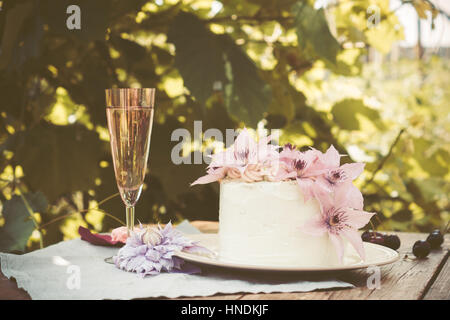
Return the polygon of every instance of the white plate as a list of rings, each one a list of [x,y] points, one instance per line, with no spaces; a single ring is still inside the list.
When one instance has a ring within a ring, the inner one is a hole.
[[[223,259],[218,255],[214,256],[206,256],[183,252],[176,253],[176,256],[190,262],[213,266],[239,269],[273,271],[301,271],[305,272],[320,271],[328,271],[351,270],[365,268],[372,266],[379,266],[395,262],[399,256],[397,252],[389,248],[380,245],[364,242],[364,246],[366,253],[366,260],[361,262],[345,264],[340,266],[283,266],[257,265],[231,262]],[[192,240],[201,242],[199,244],[217,253],[219,249],[218,234],[193,234],[187,236]]]

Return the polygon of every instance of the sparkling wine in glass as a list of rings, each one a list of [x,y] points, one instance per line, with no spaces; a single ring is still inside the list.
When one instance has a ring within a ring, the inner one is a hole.
[[[126,207],[126,221],[128,236],[133,231],[134,225],[134,207],[141,193],[146,172],[150,145],[150,140],[153,120],[155,88],[115,88],[111,89],[106,89],[107,119],[113,161],[117,185],[122,199]]]

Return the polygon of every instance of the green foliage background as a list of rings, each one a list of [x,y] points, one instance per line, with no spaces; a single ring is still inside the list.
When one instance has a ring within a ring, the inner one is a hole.
[[[0,251],[30,250],[76,236],[77,226],[83,225],[97,231],[107,231],[120,225],[125,210],[118,196],[112,168],[106,125],[104,88],[114,87],[157,87],[155,122],[151,142],[150,169],[137,210],[137,219],[143,223],[218,218],[218,186],[212,185],[190,188],[188,184],[204,173],[205,165],[174,165],[170,159],[171,150],[178,142],[171,142],[171,133],[178,128],[187,128],[192,134],[194,119],[203,121],[203,129],[249,128],[281,129],[281,142],[292,142],[303,148],[310,146],[323,150],[332,144],[351,161],[366,161],[366,171],[357,182],[364,192],[366,209],[379,212],[373,223],[381,229],[424,231],[443,225],[449,218],[449,120],[448,61],[435,57],[426,61],[403,60],[382,66],[366,62],[369,47],[387,55],[392,44],[403,37],[403,31],[387,0],[354,1],[344,0],[326,9],[315,9],[313,1],[275,0],[223,0],[221,10],[213,15],[210,8],[219,1],[203,0],[180,1],[114,0],[81,1],[31,0],[3,0],[0,13],[0,197],[1,207],[0,230]],[[66,9],[72,3],[81,7],[82,30],[68,30]],[[426,0],[412,2],[421,17],[439,14]],[[380,10],[380,23],[369,28],[367,8],[375,4]],[[209,141],[186,146],[184,153],[202,152],[217,145]]]

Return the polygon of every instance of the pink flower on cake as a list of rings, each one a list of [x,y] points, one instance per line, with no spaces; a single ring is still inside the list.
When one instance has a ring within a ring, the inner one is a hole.
[[[226,150],[213,155],[210,165],[208,166],[207,175],[199,178],[191,185],[200,184],[204,184],[219,180],[228,176],[233,179],[237,179],[241,178],[245,181],[250,182],[263,180],[263,174],[261,170],[279,157],[279,153],[277,152],[278,146],[270,145],[270,136],[261,138],[258,143],[250,136],[246,128],[244,128],[236,139],[234,145]]]
[[[332,144],[327,150],[324,154],[318,150],[311,147],[311,150],[317,155],[318,159],[316,163],[316,168],[320,170],[327,169],[331,169],[336,168],[340,166],[340,158],[343,156],[338,153],[338,152]]]
[[[319,151],[314,149],[311,150],[317,155],[317,160],[315,163],[315,173],[319,174],[316,180],[316,185],[328,192],[332,192],[339,186],[346,182],[355,180],[364,170],[364,163],[351,163],[340,166],[340,160],[341,156],[332,144],[324,154]]]
[[[292,179],[296,179],[297,182],[304,195],[305,201],[309,200],[310,198],[314,196],[315,183],[315,177],[324,172],[324,170],[317,170],[316,165],[318,158],[317,150],[309,150],[305,152],[301,152],[297,150],[291,144],[287,144],[280,153],[280,165],[276,180],[280,181]]]
[[[305,233],[315,236],[321,236],[327,233],[336,250],[340,262],[342,263],[344,252],[344,245],[342,237],[346,238],[356,250],[362,259],[366,259],[362,240],[357,230],[365,226],[370,220],[374,213],[363,211],[363,200],[360,192],[350,181],[336,189],[334,193],[323,193],[315,194],[320,206],[320,216],[312,219],[300,228]]]

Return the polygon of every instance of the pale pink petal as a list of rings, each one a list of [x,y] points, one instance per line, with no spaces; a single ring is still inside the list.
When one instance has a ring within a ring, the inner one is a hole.
[[[301,157],[301,152],[297,150],[296,149],[292,150],[288,148],[284,148],[280,153],[280,158],[282,161],[289,162],[291,163],[292,161],[297,159]]]
[[[279,169],[276,174],[274,179],[276,180],[274,181],[280,181],[287,180],[291,179],[296,178],[297,174],[296,172],[292,171],[290,172],[284,169]]]
[[[263,138],[263,140],[258,142],[257,158],[256,160],[258,164],[262,164],[268,162],[278,160],[280,159],[280,153],[276,150],[278,150],[279,146],[274,145],[270,144],[267,144],[267,139]]]
[[[358,231],[354,229],[349,228],[345,228],[341,231],[344,236],[352,245],[358,253],[361,258],[361,259],[365,260],[365,252],[362,239]]]
[[[364,202],[362,194],[358,188],[350,181],[350,180],[338,185],[335,189],[335,201],[336,207],[347,207],[359,210],[363,210],[363,202]]]
[[[325,177],[321,176],[318,176],[315,181],[315,185],[316,185],[318,189],[323,190],[321,191],[326,192],[330,193],[333,192],[333,187],[326,181]]]
[[[350,163],[349,164],[345,164],[340,167],[345,173],[348,178],[348,179],[353,180],[357,178],[364,170],[365,163]]]
[[[337,235],[330,233],[329,234],[329,238],[334,246],[340,263],[342,263],[343,262],[344,248],[342,239]]]
[[[223,178],[224,178],[224,173],[219,173],[217,174],[208,174],[199,178],[190,185],[192,186],[198,184],[206,184],[217,181]]]
[[[280,161],[274,161],[271,165],[271,171],[273,176],[273,180],[276,181],[288,180],[290,178],[295,178],[297,174],[294,171],[290,170],[289,166],[284,162]]]
[[[335,168],[339,167],[340,163],[340,156],[338,152],[334,147],[332,144],[326,152],[321,158],[322,163],[327,167],[325,168]]]
[[[266,145],[271,141],[272,137],[270,134],[269,136],[261,137],[260,138],[258,144],[262,145]]]
[[[306,161],[309,167],[315,163],[318,162],[319,158],[317,151],[312,150],[308,150],[306,151],[301,153],[301,155],[302,159]]]
[[[305,233],[314,236],[320,236],[324,234],[327,230],[326,226],[324,222],[321,218],[313,218],[315,219],[311,219],[304,224],[304,225],[300,227],[300,230]]]
[[[321,153],[321,152],[315,149],[314,149],[304,152],[309,154],[310,160],[310,164],[309,164],[307,172],[306,171],[305,176],[319,176],[327,173],[329,169],[322,161],[322,157],[325,155]]]
[[[311,198],[315,196],[314,192],[315,190],[314,182],[312,179],[306,178],[296,178],[298,185],[301,190],[303,194],[304,200],[304,202],[306,202]]]
[[[377,214],[376,213],[359,210],[347,209],[345,214],[347,218],[346,223],[347,224],[351,227],[355,229],[359,229],[364,227],[364,226],[368,224],[373,215]]]
[[[318,177],[322,176],[328,172],[330,170],[321,168],[320,164],[317,163],[319,162],[314,162],[308,166],[307,171],[306,169],[302,175],[304,177]]]
[[[332,194],[328,192],[324,192],[322,188],[315,186],[315,182],[310,188],[312,191],[314,196],[320,204],[321,212],[324,213],[328,212],[331,208],[335,207],[335,203]]]
[[[249,155],[254,154],[256,154],[257,145],[254,139],[251,137],[246,128],[244,128],[240,133],[236,139],[234,145],[234,151],[235,153],[244,152],[247,150],[249,151]]]
[[[233,148],[230,148],[224,151],[220,152],[219,152],[213,155],[212,156],[212,160],[209,166],[210,167],[228,167],[233,166],[236,164],[236,160],[234,156]]]

